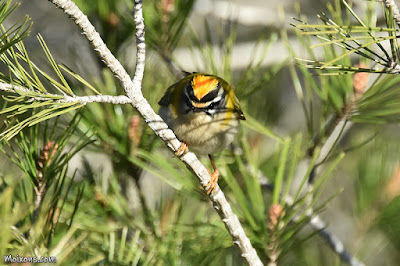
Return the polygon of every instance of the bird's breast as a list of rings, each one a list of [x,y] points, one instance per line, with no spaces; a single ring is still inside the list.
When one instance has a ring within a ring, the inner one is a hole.
[[[188,145],[190,150],[198,154],[210,154],[221,151],[233,141],[238,131],[239,121],[236,119],[228,119],[227,113],[218,113],[211,116],[203,112],[191,112],[181,117],[173,120],[172,125],[172,129],[180,140],[186,142]]]

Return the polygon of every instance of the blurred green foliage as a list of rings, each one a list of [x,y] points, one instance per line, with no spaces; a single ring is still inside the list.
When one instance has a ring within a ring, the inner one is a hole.
[[[236,151],[227,150],[215,159],[221,175],[219,183],[261,259],[266,263],[276,254],[280,265],[339,265],[339,258],[315,232],[304,226],[316,215],[321,214],[330,222],[329,226],[338,231],[351,219],[357,233],[344,240],[347,248],[368,263],[370,253],[383,254],[380,263],[390,265],[399,260],[400,227],[397,222],[400,214],[398,174],[399,163],[397,125],[391,127],[388,122],[398,122],[398,89],[396,76],[381,75],[354,104],[357,108],[347,110],[354,94],[352,76],[343,74],[361,71],[351,66],[354,62],[345,43],[350,41],[363,62],[369,63],[371,51],[362,38],[355,41],[342,32],[341,39],[331,32],[323,32],[334,23],[343,31],[355,23],[363,36],[370,38],[376,23],[375,3],[366,3],[365,16],[361,16],[366,26],[359,25],[361,20],[347,2],[335,0],[326,7],[330,14],[321,15],[322,25],[300,24],[295,27],[318,29],[318,33],[309,34],[295,30],[295,36],[307,52],[300,56],[308,63],[295,64],[290,58],[267,68],[261,64],[274,43],[283,42],[292,56],[298,58],[291,46],[285,27],[269,36],[263,36],[254,45],[254,50],[261,49],[262,59],[254,51],[252,63],[242,69],[232,69],[231,62],[237,38],[238,21],[204,21],[205,36],[198,34],[195,24],[190,26],[194,3],[190,0],[153,0],[144,2],[147,50],[151,58],[147,62],[143,84],[143,94],[155,110],[164,90],[179,77],[179,62],[174,62],[174,51],[181,46],[189,46],[197,60],[193,65],[203,71],[220,75],[234,84],[247,118],[236,141]],[[56,102],[65,95],[120,94],[123,90],[107,69],[102,70],[101,79],[84,80],[70,69],[55,62],[43,39],[38,38],[57,78],[40,70],[29,57],[18,37],[7,39],[13,32],[8,31],[1,39],[0,57],[11,73],[1,73],[0,81],[33,89],[29,92],[6,95],[2,112],[8,115],[4,128],[15,128],[9,140],[2,140],[2,150],[11,160],[2,160],[0,175],[0,253],[31,256],[56,256],[59,265],[240,265],[244,263],[223,224],[190,171],[169,152],[131,106],[96,103],[76,106],[77,111]],[[92,21],[113,53],[119,52],[134,40],[132,12],[133,1],[75,1]],[[295,120],[305,117],[303,129],[288,133],[282,120],[291,103],[287,88],[278,87],[286,73],[290,73],[296,95],[302,107],[302,115],[297,109]],[[338,142],[322,163],[316,164],[321,148],[332,131],[327,125],[332,116],[336,122],[344,117],[355,123],[351,131]],[[378,233],[392,254],[372,250],[365,239],[372,239]],[[319,55],[311,48],[315,43],[314,35],[323,36]],[[283,209],[272,223],[270,208],[277,205]],[[390,33],[394,26],[388,12],[384,32]],[[331,62],[335,75],[321,67],[327,62]],[[308,179],[316,172],[315,184],[309,185]],[[18,166],[20,171],[7,166],[11,162]],[[300,23],[307,21],[299,11]],[[34,101],[35,97],[42,97],[43,102]],[[1,21],[7,12],[0,12]],[[25,21],[16,30],[24,29]],[[20,124],[31,117],[30,123]],[[380,46],[378,40],[371,45]]]

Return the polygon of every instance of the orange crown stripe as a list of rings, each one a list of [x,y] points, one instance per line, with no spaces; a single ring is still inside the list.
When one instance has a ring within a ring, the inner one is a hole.
[[[200,100],[206,95],[217,87],[218,83],[218,81],[216,78],[208,76],[207,76],[200,75],[193,78],[192,85],[194,94],[197,99]]]

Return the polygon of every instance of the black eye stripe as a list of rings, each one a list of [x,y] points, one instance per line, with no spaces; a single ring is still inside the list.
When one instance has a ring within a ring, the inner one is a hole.
[[[217,97],[220,89],[220,84],[218,83],[217,87],[206,95],[201,99],[200,100],[201,103],[203,103],[211,101],[216,97]]]
[[[220,91],[221,85],[220,87],[220,83],[218,83],[215,89],[211,91],[201,99],[200,100],[195,97],[192,85],[189,83],[185,86],[184,91],[185,95],[193,102],[204,103],[208,102],[212,100],[216,97],[217,97]]]
[[[184,89],[184,92],[188,99],[188,100],[190,99],[191,100],[195,100],[196,98],[194,94],[194,93],[191,83],[187,83]]]

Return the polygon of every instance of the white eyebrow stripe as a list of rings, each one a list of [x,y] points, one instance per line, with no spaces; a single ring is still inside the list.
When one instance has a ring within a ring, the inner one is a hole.
[[[212,100],[210,101],[213,103],[220,101],[222,98],[222,97],[223,96],[219,95]]]

